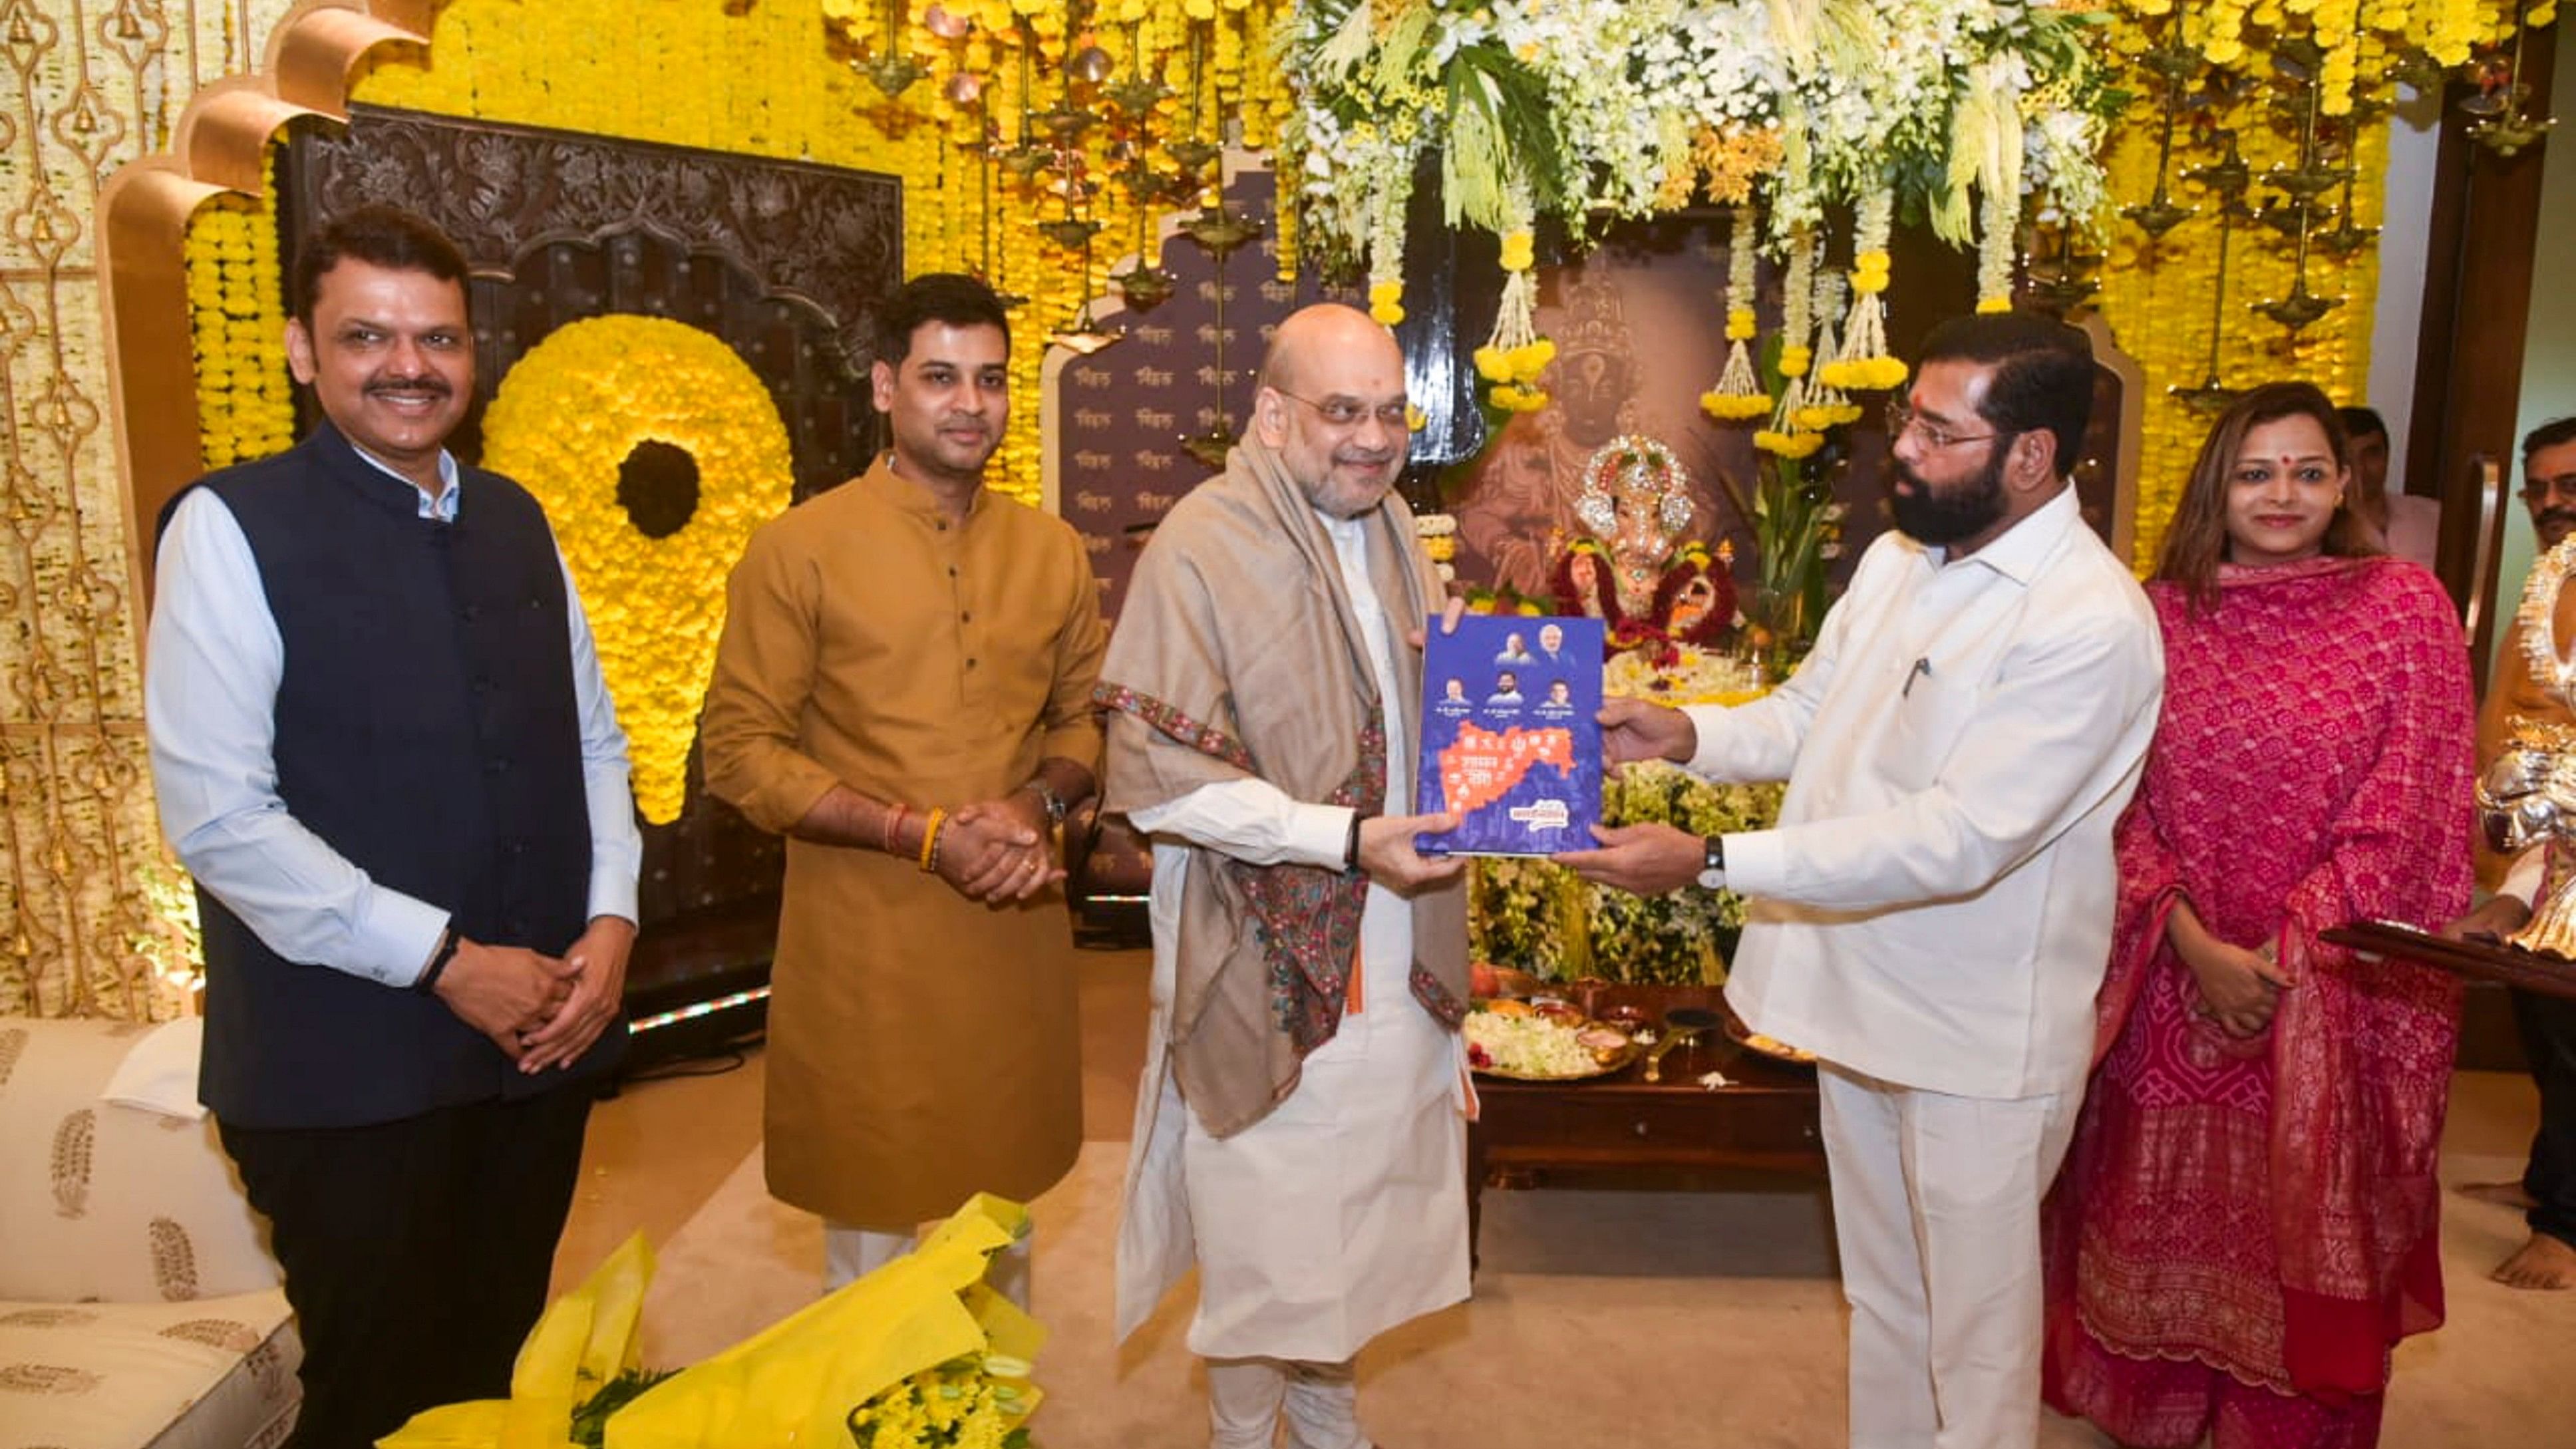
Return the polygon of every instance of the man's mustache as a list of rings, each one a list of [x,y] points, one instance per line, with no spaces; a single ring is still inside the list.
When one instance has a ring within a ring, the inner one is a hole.
[[[367,385],[365,391],[370,394],[399,393],[425,393],[444,398],[452,395],[453,388],[445,379],[433,374],[412,378],[389,377],[372,380]]]
[[[2576,528],[2576,508],[2562,508],[2554,507],[2542,511],[2536,518],[2536,525],[2544,527],[2554,525],[2563,527]]]

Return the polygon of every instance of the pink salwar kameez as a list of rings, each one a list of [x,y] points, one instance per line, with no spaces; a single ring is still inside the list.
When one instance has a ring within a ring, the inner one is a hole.
[[[2457,982],[2409,960],[2361,960],[2318,933],[2357,918],[2435,928],[2465,908],[2470,884],[2472,701],[2459,622],[2430,574],[2391,559],[2317,559],[2261,570],[2223,569],[2219,604],[2201,613],[2171,584],[2149,586],[2165,634],[2168,682],[2161,728],[2118,838],[2123,897],[2100,1008],[2100,1056],[2075,1140],[2044,1217],[2049,1302],[2044,1392],[2054,1408],[2091,1419],[2125,1445],[2263,1449],[2363,1449],[2376,1443],[2392,1344],[2441,1322],[2436,1157],[2457,1027]],[[2167,916],[2182,897],[2216,937],[2252,949],[2269,940],[2291,979],[2265,1032],[2241,1042],[2198,1013],[2196,980],[2166,940]]]

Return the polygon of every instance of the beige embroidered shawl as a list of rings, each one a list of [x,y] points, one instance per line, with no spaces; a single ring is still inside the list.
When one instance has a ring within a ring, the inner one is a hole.
[[[1415,741],[1384,739],[1377,681],[1329,533],[1271,449],[1249,436],[1230,453],[1226,470],[1179,501],[1139,559],[1101,677],[1098,699],[1110,709],[1104,807],[1128,812],[1174,801],[1207,784],[1257,776],[1300,801],[1347,805],[1375,814],[1384,799],[1387,748],[1413,750]],[[1224,1137],[1262,1119],[1296,1087],[1304,1057],[1339,1029],[1368,881],[1360,872],[1296,865],[1253,866],[1201,848],[1194,852],[1182,902],[1170,1050],[1184,1098],[1211,1134]],[[1369,574],[1398,645],[1399,720],[1419,722],[1419,651],[1400,641],[1426,618],[1439,592],[1405,505],[1393,496],[1366,517]],[[1453,1028],[1467,999],[1464,889],[1455,882],[1414,898],[1413,996]]]

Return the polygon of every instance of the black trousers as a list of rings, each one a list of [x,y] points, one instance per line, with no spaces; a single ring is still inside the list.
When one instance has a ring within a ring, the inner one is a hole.
[[[506,1397],[516,1351],[544,1307],[553,1257],[576,1183],[593,1084],[582,1082],[517,1102],[490,1101],[362,1128],[220,1130],[253,1207],[267,1218],[304,1348],[302,1414],[285,1449],[366,1449],[422,1409],[452,1401]]]
[[[2530,1228],[2576,1247],[2576,1000],[2517,990],[2512,993],[2513,1009],[2524,1049],[2540,1091],[2540,1122],[2532,1147],[2523,1186],[2537,1204],[2527,1215]]]

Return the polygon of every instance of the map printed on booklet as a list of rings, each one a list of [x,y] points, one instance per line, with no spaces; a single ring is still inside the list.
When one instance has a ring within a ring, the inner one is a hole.
[[[1424,699],[1416,793],[1419,812],[1457,811],[1463,818],[1457,830],[1418,837],[1418,848],[1429,854],[1535,855],[1594,846],[1591,827],[1600,818],[1603,753],[1597,716],[1602,704],[1605,625],[1598,619],[1467,614],[1453,633],[1442,634],[1436,618],[1426,631]]]

